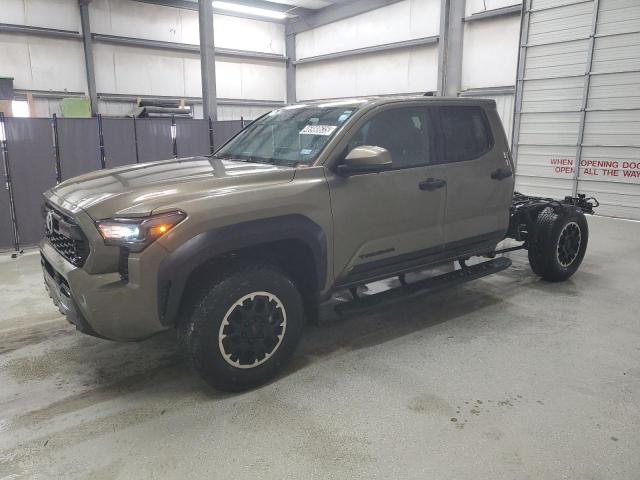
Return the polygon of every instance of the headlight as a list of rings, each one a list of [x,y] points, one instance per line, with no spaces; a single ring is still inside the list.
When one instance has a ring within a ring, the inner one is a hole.
[[[119,246],[123,246],[128,248],[134,252],[140,252],[150,244],[168,232],[186,218],[186,213],[179,211],[171,212],[148,217],[136,218],[116,218],[97,221],[96,225],[101,234],[104,239],[106,245]]]

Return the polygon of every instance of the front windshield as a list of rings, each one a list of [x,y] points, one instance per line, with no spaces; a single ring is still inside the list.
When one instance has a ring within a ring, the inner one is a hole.
[[[228,143],[216,152],[216,157],[291,166],[310,165],[344,122],[356,111],[360,102],[349,101],[312,105],[295,105],[275,110],[252,123]]]

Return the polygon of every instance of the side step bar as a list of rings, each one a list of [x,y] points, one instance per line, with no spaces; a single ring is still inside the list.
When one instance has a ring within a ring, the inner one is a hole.
[[[422,295],[435,292],[455,286],[499,272],[511,266],[512,262],[509,258],[499,257],[491,260],[433,277],[422,280],[375,294],[367,296],[363,296],[335,307],[336,312],[341,315],[362,312],[383,304],[387,304]]]

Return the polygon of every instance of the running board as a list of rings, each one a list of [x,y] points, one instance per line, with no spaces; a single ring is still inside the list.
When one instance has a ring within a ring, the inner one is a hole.
[[[491,260],[433,277],[422,280],[375,294],[367,296],[363,296],[335,307],[336,312],[341,315],[357,313],[368,310],[383,304],[387,304],[422,295],[435,292],[487,276],[501,271],[511,266],[512,262],[509,258],[499,257]]]

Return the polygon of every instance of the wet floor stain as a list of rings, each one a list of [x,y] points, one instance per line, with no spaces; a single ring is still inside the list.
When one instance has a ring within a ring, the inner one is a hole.
[[[483,400],[479,399],[471,400],[465,400],[460,404],[466,407],[458,405],[455,410],[455,417],[450,417],[450,422],[454,424],[459,429],[463,429],[468,422],[467,418],[461,417],[467,412],[471,418],[480,416],[482,413],[487,414],[492,413],[492,408],[503,407],[512,408],[518,406],[518,404],[528,402],[520,393],[497,401],[491,399]],[[545,405],[540,399],[535,402],[540,405]]]
[[[453,410],[449,403],[440,397],[430,394],[421,394],[411,399],[408,404],[409,411],[410,410],[417,413],[426,414],[433,414],[449,416]]]

